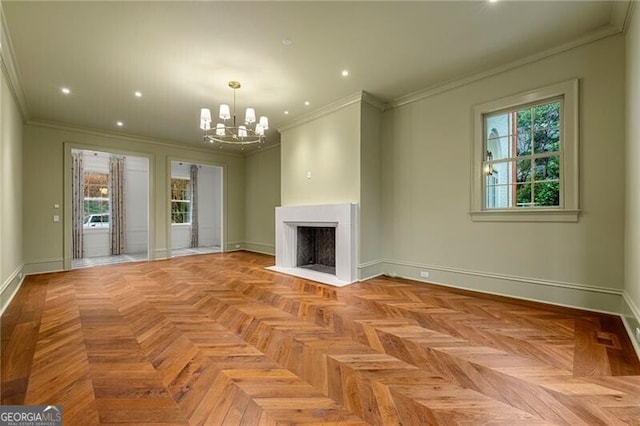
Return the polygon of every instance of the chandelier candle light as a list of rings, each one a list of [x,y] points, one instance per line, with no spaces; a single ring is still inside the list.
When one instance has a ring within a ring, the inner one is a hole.
[[[229,104],[221,104],[219,110],[219,118],[224,122],[218,123],[212,129],[211,111],[207,108],[202,108],[200,118],[200,127],[203,131],[203,138],[205,142],[235,145],[246,145],[258,143],[263,143],[265,139],[265,132],[268,128],[268,118],[262,115],[257,122],[254,108],[246,108],[244,124],[237,126],[236,121],[236,90],[240,88],[241,84],[236,81],[231,81],[227,84],[233,89],[233,114],[232,116]],[[233,118],[232,124],[228,126],[227,121]]]

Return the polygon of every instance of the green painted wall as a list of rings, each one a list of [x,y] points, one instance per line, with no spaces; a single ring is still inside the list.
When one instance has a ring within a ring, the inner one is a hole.
[[[275,254],[275,207],[280,206],[280,145],[271,148],[261,149],[246,157],[245,180],[245,248],[255,251],[271,254]]]
[[[432,266],[430,280],[524,297],[543,297],[550,301],[594,308],[594,298],[605,297],[597,293],[578,300],[553,296],[567,286],[592,287],[620,296],[623,288],[624,194],[625,181],[624,176],[624,37],[616,36],[551,56],[384,112],[383,156],[384,256],[391,263],[387,272],[398,272],[393,265],[412,266],[411,277],[419,278],[418,271]],[[582,212],[578,223],[481,223],[470,220],[472,107],[477,104],[574,78],[580,78],[580,203]],[[485,275],[486,281],[481,289],[476,283],[477,274]],[[530,293],[531,285],[538,289]]]
[[[281,200],[283,206],[360,202],[360,103],[353,103],[322,116],[281,132],[281,153],[282,161]]]
[[[626,161],[626,176],[625,255],[625,284],[626,300],[625,313],[633,330],[640,325],[640,184],[640,167],[640,118],[640,65],[640,6],[634,5],[628,33],[626,37],[626,147],[625,155]]]
[[[0,311],[1,313],[20,280],[23,264],[23,255],[22,232],[23,225],[22,190],[22,176],[23,172],[22,153],[22,119],[17,105],[8,85],[4,73],[0,73],[0,207]]]
[[[244,241],[245,168],[243,157],[197,147],[188,147],[132,138],[126,139],[103,133],[28,124],[24,129],[24,223],[24,249],[25,269],[28,273],[62,269],[70,263],[71,252],[70,183],[70,148],[80,148],[142,156],[150,159],[150,253],[153,258],[165,258],[167,254],[169,228],[168,223],[168,194],[170,158],[224,166],[224,221],[223,232],[227,250]],[[56,223],[52,221],[55,203],[60,205],[61,222]]]

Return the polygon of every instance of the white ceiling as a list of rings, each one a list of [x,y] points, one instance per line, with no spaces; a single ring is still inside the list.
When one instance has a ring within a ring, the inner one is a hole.
[[[2,0],[2,5],[13,48],[29,120],[51,121],[190,144],[202,144],[198,110],[204,106],[217,110],[218,103],[231,103],[232,91],[226,86],[229,80],[239,80],[243,86],[238,92],[238,109],[253,105],[259,115],[267,115],[270,120],[269,140],[278,140],[274,129],[315,109],[363,90],[389,102],[411,93],[509,63],[581,39],[620,32],[620,4],[625,12],[629,2],[591,1],[447,1],[401,1],[195,2],[117,2],[109,1],[35,2]],[[66,96],[59,91],[64,85],[73,92]],[[140,99],[133,96],[137,89],[144,93]],[[115,126],[118,119],[125,123],[121,130]],[[282,43],[285,37],[293,41],[288,47]],[[347,78],[340,76],[343,69],[350,70]]]

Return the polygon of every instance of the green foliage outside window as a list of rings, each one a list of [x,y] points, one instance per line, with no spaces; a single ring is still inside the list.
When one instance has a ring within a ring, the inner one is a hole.
[[[191,195],[190,180],[185,179],[171,178],[171,221],[175,224],[187,224],[191,222],[191,206],[190,199]]]
[[[525,156],[542,154],[546,156],[529,159],[517,160],[517,179],[516,202],[518,206],[558,206],[560,201],[559,192],[560,167],[558,154],[560,147],[560,102],[552,102],[517,111],[517,156]]]
[[[85,216],[93,214],[105,214],[109,213],[108,174],[104,173],[88,172],[84,172],[84,194],[83,211]]]

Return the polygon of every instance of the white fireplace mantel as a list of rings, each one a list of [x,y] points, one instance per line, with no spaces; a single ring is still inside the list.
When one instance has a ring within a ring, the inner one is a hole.
[[[335,286],[342,286],[356,282],[357,248],[357,203],[344,203],[342,204],[331,204],[300,206],[285,206],[276,208],[276,265],[268,269],[318,281]],[[334,275],[296,267],[297,236],[297,226],[336,227],[336,233],[336,273]]]

